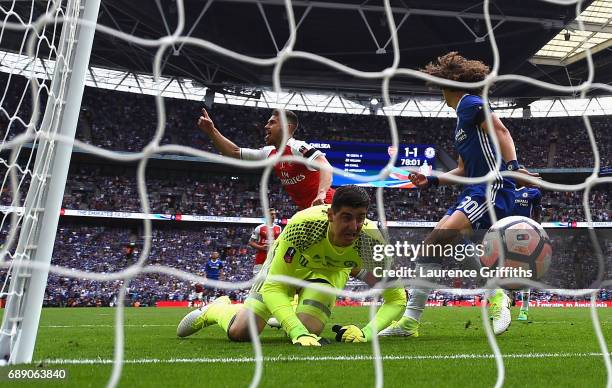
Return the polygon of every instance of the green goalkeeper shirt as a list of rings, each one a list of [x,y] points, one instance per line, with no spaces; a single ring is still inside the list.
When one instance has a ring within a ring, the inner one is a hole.
[[[358,268],[372,269],[376,264],[373,259],[373,249],[374,245],[385,243],[384,239],[373,221],[366,219],[360,232],[353,244],[347,247],[339,247],[332,245],[329,239],[329,224],[327,212],[330,205],[320,205],[298,212],[291,219],[277,240],[273,250],[273,255],[269,274],[292,276],[299,279],[305,279],[313,270],[320,273],[343,271]]]
[[[349,247],[338,247],[331,244],[329,237],[328,205],[320,205],[298,212],[291,219],[276,241],[265,266],[269,265],[268,278],[264,281],[261,292],[264,302],[272,314],[276,317],[292,339],[308,333],[307,329],[301,324],[291,306],[291,302],[293,286],[269,279],[269,275],[283,275],[299,279],[306,279],[314,273],[328,279],[334,279],[339,271],[349,272],[354,268],[372,270],[373,267],[385,265],[373,260],[374,245],[386,243],[375,222],[366,219],[357,238]],[[376,325],[379,331],[388,325],[397,315],[394,310],[393,317],[387,317],[389,308],[381,308],[377,315]],[[345,284],[331,284],[341,290]],[[401,288],[401,293],[405,301],[405,292]],[[383,296],[388,299],[386,295],[390,290],[386,290]],[[396,296],[399,289],[395,289]]]

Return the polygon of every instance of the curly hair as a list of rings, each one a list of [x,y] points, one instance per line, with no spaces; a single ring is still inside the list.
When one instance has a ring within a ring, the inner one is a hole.
[[[458,52],[449,52],[426,65],[421,71],[427,74],[437,77],[454,81],[465,82],[476,82],[483,81],[490,72],[489,66],[478,60],[469,60],[458,54]],[[453,90],[476,91],[481,92],[481,88],[475,89],[447,88]]]

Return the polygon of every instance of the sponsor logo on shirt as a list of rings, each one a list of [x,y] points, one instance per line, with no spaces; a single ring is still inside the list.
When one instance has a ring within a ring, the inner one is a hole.
[[[281,178],[281,184],[285,186],[288,185],[293,185],[298,183],[304,180],[305,178],[306,177],[302,174],[292,178]]]
[[[528,206],[529,204],[528,200],[526,199],[519,198],[515,199],[515,204],[522,206]]]
[[[464,141],[467,137],[467,135],[463,129],[464,128],[460,128],[455,134],[455,140],[456,142],[460,142]]]

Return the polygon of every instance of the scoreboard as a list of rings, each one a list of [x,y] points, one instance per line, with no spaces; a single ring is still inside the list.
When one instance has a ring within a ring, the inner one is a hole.
[[[355,184],[373,187],[414,188],[408,178],[409,170],[418,170],[427,175],[434,168],[436,152],[433,145],[415,144],[400,144],[397,149],[388,144],[378,143],[328,141],[315,141],[310,141],[310,145],[324,153],[330,164],[334,167],[347,172],[365,176],[372,176],[378,174],[382,168],[386,165],[393,154],[398,154],[395,166],[387,179],[368,182],[363,182],[339,175],[333,175],[333,186],[340,186],[348,184]]]

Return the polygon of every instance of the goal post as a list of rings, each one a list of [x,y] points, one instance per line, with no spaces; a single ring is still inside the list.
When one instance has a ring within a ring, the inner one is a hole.
[[[30,185],[25,201],[19,238],[9,273],[10,283],[0,337],[0,358],[9,364],[29,363],[32,359],[57,228],[73,145],[71,141],[58,141],[54,138],[58,135],[65,139],[74,139],[76,131],[85,82],[100,4],[100,0],[69,0],[67,5],[56,55],[57,59],[51,82],[50,91],[40,129],[40,137]],[[38,268],[29,268],[19,264],[28,262],[37,263]],[[79,24],[78,20],[88,22]]]

